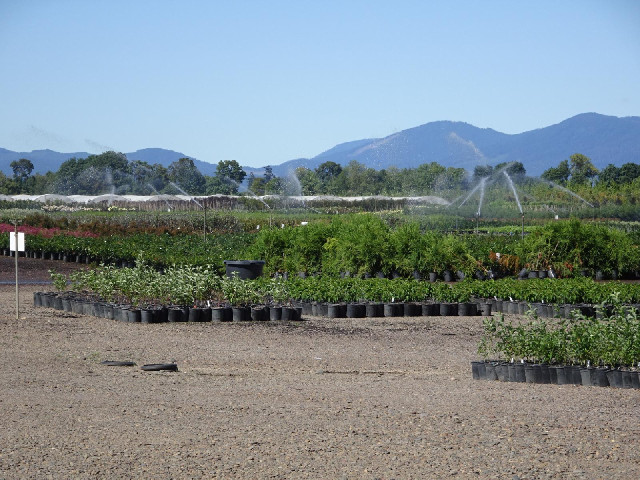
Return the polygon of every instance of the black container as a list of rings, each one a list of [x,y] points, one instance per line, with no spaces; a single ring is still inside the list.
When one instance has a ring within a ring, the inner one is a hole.
[[[610,386],[614,388],[623,388],[623,382],[622,371],[618,369],[613,369],[608,371],[607,371],[606,375]]]
[[[582,381],[582,385],[585,386],[591,386],[592,384],[591,374],[594,369],[593,367],[584,367],[580,369],[580,370]]]
[[[239,278],[244,280],[255,279],[261,276],[265,262],[264,260],[225,260],[224,262],[226,270],[226,277],[231,278],[235,272]]]
[[[370,317],[375,318],[384,316],[384,304],[380,303],[368,303],[365,307],[365,313],[366,317]]]
[[[486,380],[498,380],[497,372],[496,371],[496,367],[498,364],[498,362],[486,362],[485,364]]]
[[[555,368],[556,372],[556,383],[559,385],[565,385],[568,383],[566,379],[566,374],[565,367],[561,365],[556,365],[558,366],[553,366],[549,368]]]
[[[421,316],[422,314],[422,307],[420,304],[409,302],[408,302],[404,304],[404,310],[403,312],[405,317],[412,317]]]
[[[422,304],[422,316],[438,316],[439,314],[440,309],[440,305],[437,303],[426,303]]]
[[[213,322],[232,322],[232,311],[231,307],[215,307],[211,309],[211,317]]]
[[[269,320],[274,321],[278,321],[282,319],[282,307],[280,306],[275,306],[275,305],[269,307]]]
[[[329,318],[344,318],[346,315],[346,304],[329,304],[327,307],[327,312],[326,316]]]
[[[384,305],[384,317],[400,317],[404,315],[404,304],[400,303],[388,303]]]
[[[608,369],[599,367],[592,370],[591,375],[591,384],[594,386],[606,387],[610,385],[608,380],[607,373]]]
[[[472,378],[475,380],[486,380],[486,367],[485,362],[481,361],[471,361],[472,371]]]
[[[507,382],[509,380],[508,365],[507,363],[498,363],[495,367],[496,375],[498,380],[503,382]],[[486,373],[486,368],[485,371]]]
[[[251,320],[251,311],[250,307],[243,306],[239,307],[232,307],[232,316],[234,322],[245,322]]]
[[[254,321],[264,321],[269,320],[269,311],[266,307],[260,306],[256,307],[252,307],[251,310],[251,319]]]
[[[346,308],[346,318],[364,318],[366,315],[366,308],[365,304],[357,303],[349,303]]]

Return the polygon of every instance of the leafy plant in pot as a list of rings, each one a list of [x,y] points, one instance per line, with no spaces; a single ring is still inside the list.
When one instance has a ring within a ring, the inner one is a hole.
[[[250,310],[250,306],[258,302],[261,298],[261,294],[255,287],[253,282],[249,280],[243,280],[234,274],[229,278],[222,279],[222,290],[225,297],[233,309],[233,321],[247,321],[251,319]]]

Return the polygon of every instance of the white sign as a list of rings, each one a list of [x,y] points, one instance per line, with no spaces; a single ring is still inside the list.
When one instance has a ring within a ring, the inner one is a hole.
[[[25,237],[23,232],[18,232],[18,246],[17,251],[22,252],[26,251],[25,250]],[[15,232],[10,232],[10,251],[16,251],[16,241]]]

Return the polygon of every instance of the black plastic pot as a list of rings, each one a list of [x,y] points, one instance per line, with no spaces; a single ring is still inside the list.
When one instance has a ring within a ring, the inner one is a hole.
[[[565,366],[565,373],[568,369],[571,380],[571,383],[575,385],[582,385],[582,380],[581,367],[578,365],[573,365],[571,366]],[[569,378],[569,376],[567,376],[567,381]]]
[[[265,321],[269,320],[269,312],[267,308],[262,306],[251,307],[251,313],[250,313],[252,321]]]
[[[458,304],[458,312],[457,312],[459,316],[469,316],[469,309],[471,304],[469,303],[464,303],[464,302]]]
[[[61,299],[62,303],[62,309],[66,312],[72,312],[71,301],[69,298],[63,298]]]
[[[440,305],[437,303],[425,303],[423,304],[422,305],[422,316],[438,316],[440,312]]]
[[[561,365],[556,365],[558,366],[553,366],[549,367],[552,368],[556,370],[555,374],[556,376],[556,383],[559,385],[564,385],[568,383],[566,379],[566,376],[565,367]]]
[[[627,388],[640,389],[640,378],[637,371],[623,370],[622,373],[622,380],[623,388]]]
[[[319,303],[315,305],[315,307],[317,312],[317,316],[327,317],[328,315],[328,304],[326,303]]]
[[[375,318],[384,316],[384,304],[380,303],[368,303],[365,307],[365,313],[366,317]]]
[[[623,384],[622,371],[618,369],[613,369],[608,371],[607,371],[606,375],[610,386],[614,388],[623,388]]]
[[[599,367],[591,370],[591,385],[594,386],[606,387],[610,385],[608,380],[607,373],[608,369]]]
[[[281,309],[281,320],[286,321],[290,321],[295,320],[295,311],[293,307],[285,306],[284,305]]]
[[[234,322],[245,322],[251,320],[251,311],[249,307],[232,307],[232,317]]]
[[[420,304],[409,302],[408,302],[404,304],[404,306],[403,313],[405,317],[412,317],[421,316],[422,314],[422,307]]]
[[[388,303],[384,305],[384,317],[400,317],[404,315],[404,304],[400,303]]]
[[[497,374],[497,379],[502,382],[507,382],[509,379],[508,368],[508,364],[506,363],[499,363],[495,366],[496,376]]]
[[[282,319],[282,308],[283,307],[274,305],[269,307],[269,319],[272,321],[278,321]]]
[[[484,361],[471,361],[472,371],[472,378],[475,380],[486,380],[486,365]]]
[[[439,310],[440,316],[453,316],[454,314],[454,308],[452,303],[440,303],[440,307]],[[456,313],[457,315],[457,311],[456,309]]]
[[[202,312],[203,311],[199,308],[190,308],[188,313],[188,317],[187,318],[189,322],[201,322]]]
[[[138,308],[133,309],[133,308],[128,310],[127,314],[129,323],[140,323],[141,321],[141,312]]]
[[[496,371],[496,367],[498,364],[498,362],[486,362],[485,365],[485,371],[486,375],[485,376],[486,380],[498,380],[497,372]]]
[[[520,315],[524,315],[526,312],[528,308],[528,303],[523,301],[519,302],[518,303],[518,314]]]
[[[173,323],[182,322],[186,322],[188,319],[188,309],[182,308],[174,307],[168,309],[168,322]]]
[[[346,315],[346,304],[329,304],[327,307],[327,312],[326,316],[329,318],[344,318]]]
[[[259,278],[262,274],[265,261],[263,260],[224,260],[226,271],[226,276],[230,278],[233,276],[234,272],[237,273],[238,278],[245,280]]]
[[[215,307],[211,309],[211,316],[213,322],[232,322],[232,311],[231,307]]]
[[[480,315],[485,316],[491,316],[492,307],[492,303],[480,303],[478,306]]]
[[[302,307],[292,307],[286,306],[288,307],[282,307],[282,312],[281,319],[284,321],[300,321],[301,317]]]
[[[532,364],[526,364],[525,367],[525,382],[528,383],[536,383],[536,379],[535,366]]]
[[[141,309],[140,312],[141,323],[147,324],[156,323],[156,314],[157,310],[149,309]]]
[[[365,304],[357,303],[348,303],[346,309],[346,318],[364,318],[366,315],[366,308]]]
[[[429,275],[429,282],[436,282],[438,277],[438,274],[434,272],[430,272]]]
[[[594,367],[584,367],[580,369],[580,370],[582,381],[582,385],[585,386],[591,386],[592,384],[592,371],[595,370]]]

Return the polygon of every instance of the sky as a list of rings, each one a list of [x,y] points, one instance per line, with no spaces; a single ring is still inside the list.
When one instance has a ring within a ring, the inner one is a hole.
[[[313,157],[343,142],[385,136],[433,121],[453,120],[512,134],[553,125],[580,113],[591,112],[623,117],[640,115],[640,0],[598,0],[449,1],[271,0],[135,0],[0,0],[0,147],[21,152],[47,148],[62,152],[131,152],[144,148],[167,148],[210,163],[231,158],[246,166],[276,165],[295,158]]]

